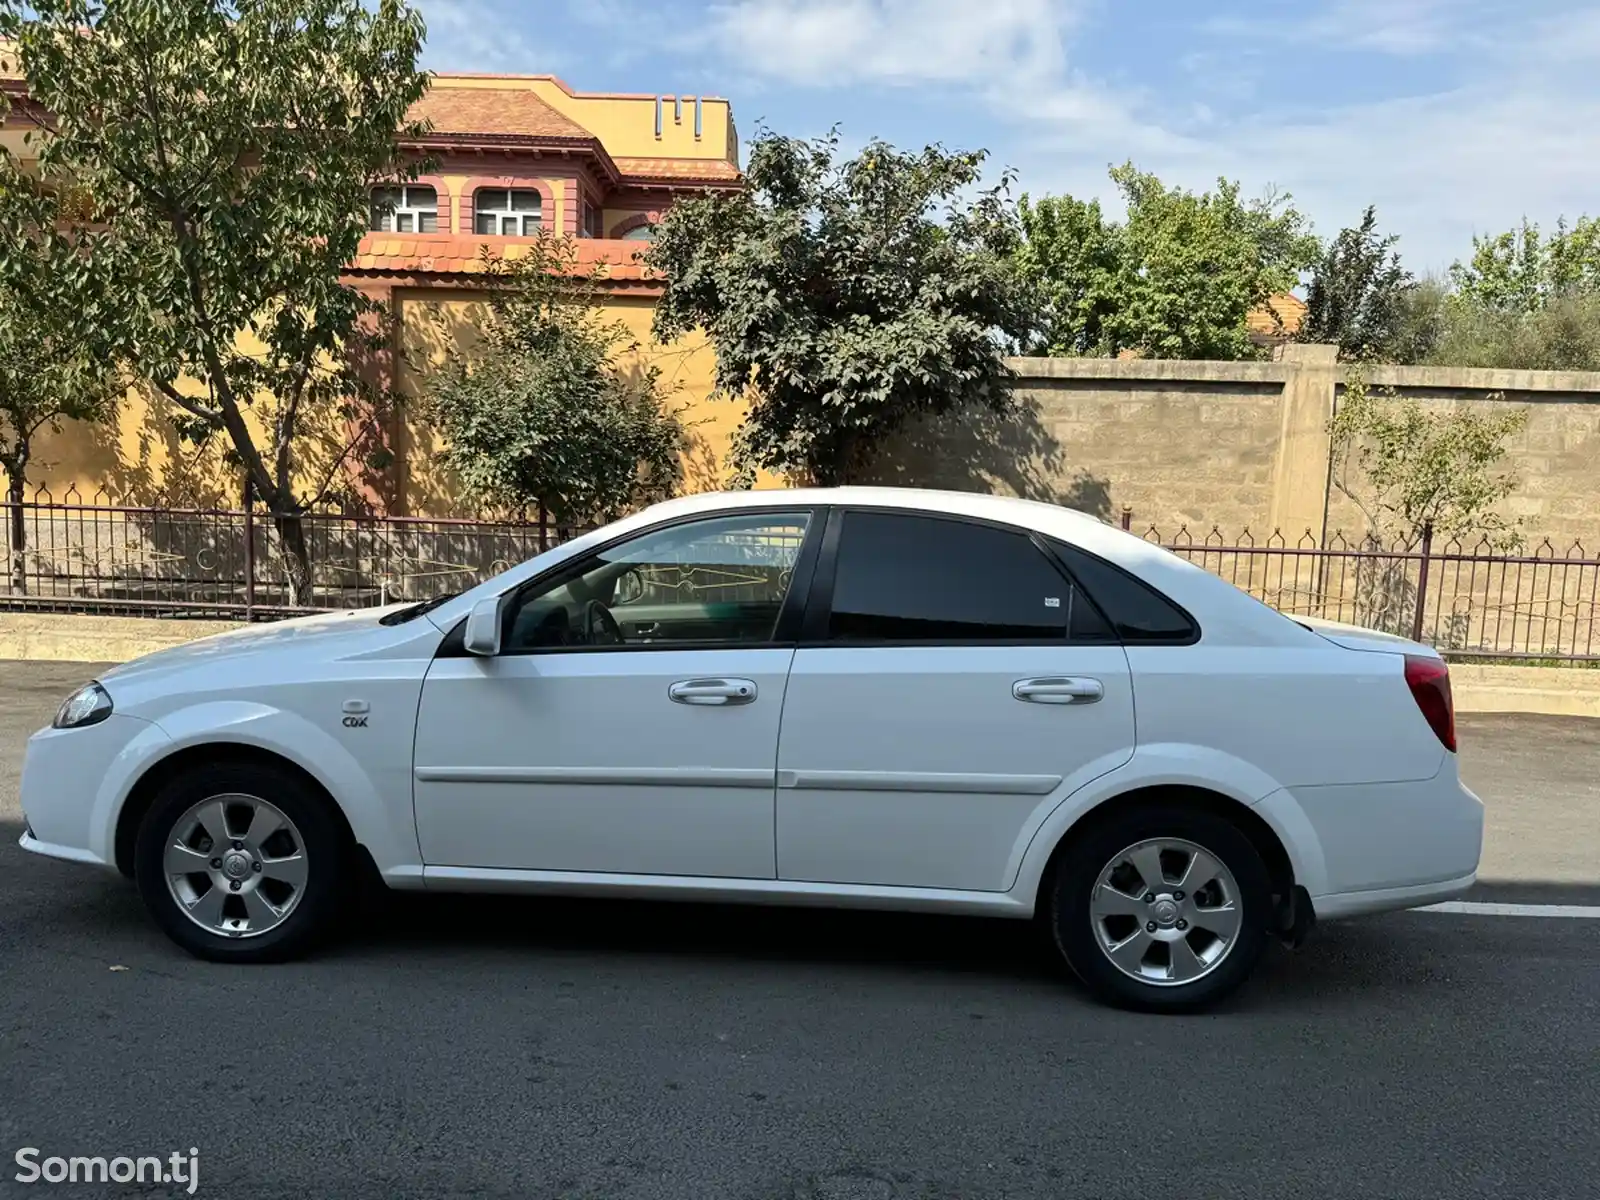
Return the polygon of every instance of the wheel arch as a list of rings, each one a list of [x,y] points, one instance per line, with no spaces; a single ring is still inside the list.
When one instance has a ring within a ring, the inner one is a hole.
[[[359,849],[370,862],[370,855],[359,843],[347,814],[323,782],[300,764],[280,753],[263,747],[237,742],[219,741],[185,746],[149,765],[132,786],[119,812],[113,840],[114,863],[119,872],[130,879],[134,873],[134,854],[140,826],[163,787],[186,771],[200,766],[215,765],[269,766],[286,772],[325,802],[350,846]]]
[[[1272,885],[1275,907],[1287,902],[1297,882],[1292,860],[1280,835],[1253,807],[1221,792],[1191,784],[1159,784],[1134,788],[1104,799],[1078,816],[1058,837],[1041,872],[1033,899],[1035,913],[1048,912],[1047,895],[1054,885],[1057,869],[1070,846],[1114,815],[1134,807],[1158,803],[1177,804],[1210,813],[1235,825],[1250,841],[1266,866]]]

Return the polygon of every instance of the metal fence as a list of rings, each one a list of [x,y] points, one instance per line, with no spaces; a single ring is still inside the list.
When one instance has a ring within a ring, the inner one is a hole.
[[[311,591],[294,603],[284,567],[280,530],[268,514],[231,510],[117,506],[68,494],[60,503],[42,495],[30,503],[0,503],[0,608],[197,617],[273,618],[302,612],[388,604],[463,590],[574,535],[574,531],[538,522],[504,522],[384,517],[327,512],[308,513],[299,519],[311,570]]]
[[[291,605],[277,528],[265,513],[119,506],[70,492],[58,501],[42,490],[30,503],[0,503],[0,608],[263,619],[305,611],[376,605],[463,590],[578,533],[538,522],[496,522],[313,513],[301,519],[313,576],[311,596]],[[1247,530],[1236,536],[1137,526],[1124,508],[1122,526],[1202,566],[1285,613],[1350,622],[1427,641],[1456,658],[1600,661],[1595,609],[1600,595],[1600,558],[1576,542],[1563,549],[1542,538],[1515,554],[1498,553],[1490,543],[1435,539],[1428,530],[1412,545],[1334,534],[1321,546],[1310,533],[1292,542],[1277,532],[1259,540]]]
[[[1600,591],[1600,558],[1576,541],[1562,548],[1547,539],[1527,540],[1516,554],[1499,550],[1488,540],[1437,539],[1429,526],[1411,543],[1333,533],[1322,545],[1309,532],[1291,543],[1278,531],[1259,541],[1247,530],[1230,538],[1215,527],[1197,538],[1185,525],[1174,531],[1135,526],[1130,509],[1123,511],[1122,526],[1192,561],[1284,613],[1350,623],[1427,642],[1452,657],[1600,662],[1600,632],[1595,623]]]

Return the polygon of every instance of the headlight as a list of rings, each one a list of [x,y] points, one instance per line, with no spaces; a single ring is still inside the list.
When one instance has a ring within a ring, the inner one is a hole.
[[[53,722],[53,727],[59,729],[70,729],[92,725],[103,721],[111,715],[113,706],[110,696],[99,683],[91,683],[79,689],[66,699],[60,707]]]

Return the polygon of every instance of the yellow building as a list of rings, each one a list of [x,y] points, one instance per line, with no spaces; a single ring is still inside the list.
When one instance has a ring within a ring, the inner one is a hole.
[[[740,186],[737,137],[728,101],[714,98],[576,93],[554,77],[440,75],[413,115],[430,121],[433,133],[418,147],[436,161],[437,171],[383,197],[384,205],[349,272],[349,282],[381,297],[395,310],[404,345],[397,366],[401,393],[415,395],[424,385],[423,375],[473,331],[482,314],[483,295],[474,291],[482,247],[512,257],[517,243],[543,229],[577,238],[579,265],[603,263],[606,313],[623,321],[641,345],[637,356],[659,367],[673,407],[693,407],[687,485],[699,491],[719,484],[728,440],[741,415],[735,405],[700,406],[712,389],[713,354],[699,337],[669,347],[650,338],[651,311],[661,286],[634,259],[661,213],[680,195]],[[450,516],[459,506],[452,482],[434,472],[431,433],[411,421],[395,440],[397,478],[389,481],[403,511]]]
[[[372,225],[344,281],[381,301],[394,313],[400,343],[382,366],[403,395],[419,395],[429,369],[474,333],[486,302],[478,280],[481,249],[514,258],[517,245],[545,230],[579,239],[579,265],[603,264],[603,307],[635,334],[638,358],[658,366],[673,408],[691,407],[686,486],[701,491],[719,484],[728,441],[742,414],[735,404],[702,405],[712,388],[713,354],[698,336],[670,346],[656,345],[650,337],[651,312],[661,287],[635,259],[662,212],[681,196],[741,186],[737,135],[728,101],[712,97],[577,93],[554,76],[460,75],[439,75],[411,115],[431,123],[431,133],[412,148],[430,157],[435,170],[402,188],[375,188]],[[196,454],[179,444],[166,420],[142,395],[130,395],[115,435],[79,427],[41,439],[30,481],[58,500],[72,487],[86,500],[236,505],[240,485],[215,454]],[[392,513],[443,516],[464,512],[453,482],[439,473],[430,430],[411,418],[386,436],[395,461],[381,476],[352,480],[375,507]],[[26,117],[15,108],[1,137],[13,151],[21,149]]]
[[[433,172],[401,188],[375,188],[372,223],[344,280],[382,302],[394,316],[399,342],[379,367],[403,396],[421,395],[429,370],[475,335],[487,302],[479,282],[481,248],[510,257],[540,229],[577,238],[580,267],[604,263],[604,308],[635,335],[638,361],[658,367],[672,408],[684,412],[689,438],[685,480],[688,490],[709,490],[723,483],[729,441],[744,413],[742,404],[706,401],[713,389],[714,355],[699,334],[665,347],[650,338],[651,311],[662,287],[635,259],[662,212],[684,195],[742,187],[736,131],[729,102],[715,97],[577,93],[553,76],[439,74],[412,116],[429,121],[432,132],[412,148],[435,162]],[[114,431],[70,426],[38,440],[29,482],[56,500],[235,507],[241,502],[242,480],[223,463],[221,438],[201,452],[179,442],[163,404],[131,392]],[[353,474],[349,483],[376,511],[424,517],[471,514],[454,481],[438,467],[437,442],[424,422],[404,417],[383,435],[394,461],[381,472]],[[1284,295],[1250,319],[1255,338],[1268,344],[1299,327],[1305,304]],[[26,105],[17,104],[0,133],[0,143],[21,154],[30,121]],[[0,50],[0,87],[20,101],[26,86]]]

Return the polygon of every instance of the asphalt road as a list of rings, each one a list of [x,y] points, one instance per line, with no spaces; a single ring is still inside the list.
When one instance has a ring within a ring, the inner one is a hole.
[[[162,1190],[13,1183],[17,1147],[58,1155],[199,1153],[198,1196],[592,1198],[596,1200],[984,1200],[1027,1197],[1500,1198],[1596,1196],[1600,1168],[1600,921],[1407,913],[1324,927],[1301,953],[1272,952],[1254,984],[1229,1008],[1198,1018],[1150,1019],[1097,1008],[1040,953],[1027,928],[1006,923],[873,915],[489,898],[405,898],[372,919],[356,938],[307,963],[237,970],[188,960],[149,925],[129,885],[20,852],[16,788],[22,741],[89,667],[0,664],[0,1195],[168,1195]],[[1600,723],[1556,718],[1462,718],[1463,770],[1490,810],[1482,898],[1600,905]]]

